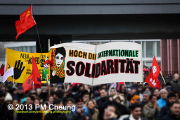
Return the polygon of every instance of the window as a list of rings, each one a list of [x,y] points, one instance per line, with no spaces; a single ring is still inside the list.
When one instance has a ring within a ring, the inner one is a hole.
[[[157,41],[157,57],[160,57],[160,41]]]
[[[146,41],[146,57],[153,57],[155,54],[155,41]]]

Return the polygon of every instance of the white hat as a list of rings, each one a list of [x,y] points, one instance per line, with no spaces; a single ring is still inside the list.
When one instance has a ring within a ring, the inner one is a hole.
[[[8,92],[7,95],[5,97],[5,102],[9,100],[12,101],[12,97]]]

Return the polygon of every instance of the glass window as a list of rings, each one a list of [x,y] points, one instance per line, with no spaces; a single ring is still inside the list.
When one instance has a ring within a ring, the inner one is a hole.
[[[160,41],[157,41],[157,57],[160,57]]]
[[[144,41],[142,41],[142,56],[144,59]]]
[[[153,57],[155,54],[155,41],[146,41],[146,57]]]

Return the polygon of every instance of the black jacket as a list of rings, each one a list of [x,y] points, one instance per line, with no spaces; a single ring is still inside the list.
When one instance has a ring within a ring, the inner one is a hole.
[[[5,117],[7,110],[8,112],[7,104],[8,103],[4,102],[1,107],[0,110],[0,120],[5,120],[6,119],[6,115]]]
[[[163,118],[157,120],[180,120],[180,116],[179,118],[175,118],[175,116],[171,115],[170,111],[168,114],[163,117]]]
[[[99,120],[103,120],[103,117],[105,108],[107,108],[107,106],[111,103],[112,103],[109,99],[109,97],[102,97],[104,98],[99,98],[101,99],[97,100],[97,103],[99,111]]]
[[[53,113],[53,110],[52,113],[49,113],[45,115],[45,119],[43,120],[67,120],[65,116],[65,114],[59,113]]]
[[[17,117],[16,120],[42,120],[42,118],[41,113],[17,113]],[[34,105],[31,111],[40,111],[40,109],[35,110],[35,106]],[[27,111],[25,106],[25,109],[22,111]]]
[[[125,115],[130,114],[130,112],[128,108],[126,106],[119,103],[114,100],[113,100],[112,104],[113,103],[117,108],[120,113],[120,115]]]
[[[158,116],[158,120],[159,120],[169,113],[170,111],[170,104],[168,100],[167,99],[166,105],[161,108],[159,113]]]

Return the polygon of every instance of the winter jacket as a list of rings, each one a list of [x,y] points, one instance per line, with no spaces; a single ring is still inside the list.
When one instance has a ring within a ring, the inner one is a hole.
[[[171,115],[170,111],[169,113],[162,118],[158,120],[180,120],[180,117],[176,118],[174,117],[176,116]]]
[[[112,103],[109,99],[109,97],[104,97],[99,99],[98,98],[97,103],[99,111],[99,120],[103,120],[103,117],[105,108],[107,108],[107,106],[111,103]]]
[[[165,100],[161,98],[157,101],[158,106],[161,108],[165,105],[166,105],[166,100]]]
[[[68,116],[68,120],[85,120],[86,118],[85,117],[87,116],[84,110],[82,114],[83,115],[81,115],[75,111],[76,112],[71,112]],[[88,117],[89,117],[89,120],[92,120],[91,115],[90,117],[90,113]]]
[[[180,98],[180,82],[178,81],[174,81],[173,79],[170,83],[173,88],[173,89],[177,91]]]
[[[150,102],[144,106],[143,111],[144,116],[145,114],[145,119],[148,120],[158,120],[158,114],[160,110],[159,106],[157,109],[153,109],[153,105],[154,107],[153,103]]]
[[[120,113],[120,115],[125,115],[130,114],[130,112],[128,108],[126,106],[119,103],[114,100],[112,102],[117,108]]]
[[[1,107],[0,110],[0,120],[5,120],[6,119],[6,115],[5,117],[7,110],[8,112],[7,104],[8,103],[4,102]]]
[[[17,113],[17,119],[15,120],[42,120],[42,118],[41,113],[21,113]],[[33,106],[31,111],[39,111],[41,110],[38,108],[35,110],[35,106]],[[26,108],[26,106],[23,111],[27,111]],[[30,110],[28,111],[30,112]]]
[[[165,106],[162,107],[160,111],[158,116],[158,120],[159,120],[170,112],[170,103],[167,101]]]
[[[95,108],[95,110],[93,114],[91,112],[90,114],[92,118],[92,120],[99,120],[99,110]],[[90,110],[89,109],[89,111],[90,111]]]
[[[53,110],[52,113],[50,113],[46,114],[44,120],[67,120],[65,114],[59,113],[53,113]]]

